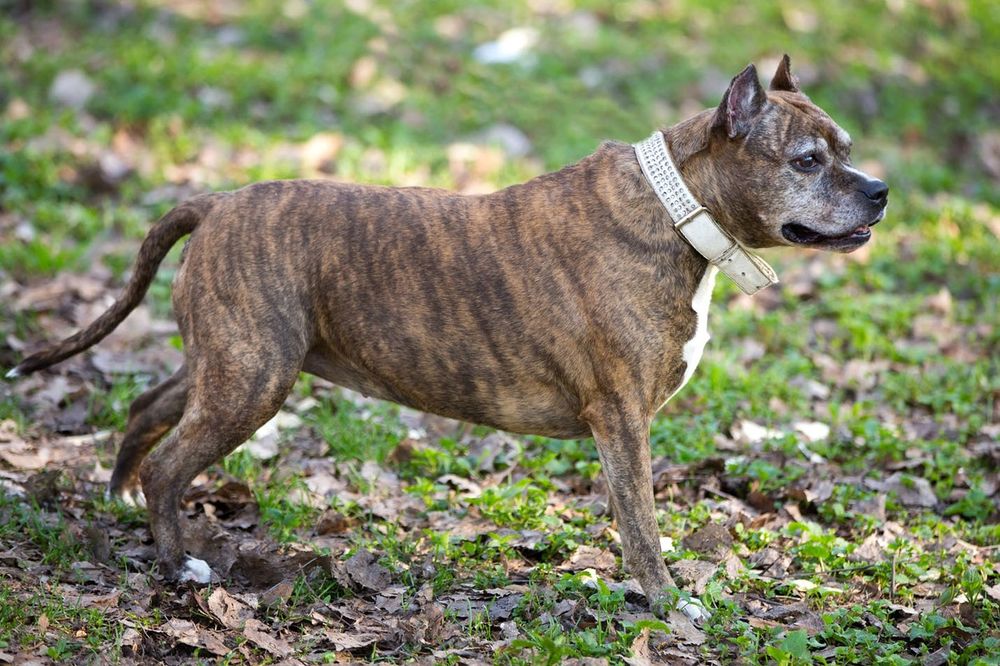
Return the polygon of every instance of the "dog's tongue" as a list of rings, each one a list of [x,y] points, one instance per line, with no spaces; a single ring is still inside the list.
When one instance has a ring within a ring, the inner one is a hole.
[[[862,225],[853,230],[852,235],[858,235],[868,233],[870,229],[869,225]]]

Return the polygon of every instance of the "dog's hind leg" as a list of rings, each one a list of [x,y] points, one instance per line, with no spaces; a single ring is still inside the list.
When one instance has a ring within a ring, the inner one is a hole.
[[[207,563],[186,554],[180,524],[180,508],[183,494],[194,477],[240,445],[277,412],[293,386],[305,355],[305,342],[282,339],[277,331],[273,337],[258,328],[252,343],[213,329],[225,343],[206,353],[203,346],[194,357],[188,357],[189,387],[187,402],[181,420],[165,441],[147,457],[140,470],[141,484],[146,496],[148,513],[161,573],[178,581],[210,582],[211,572]]]
[[[130,504],[145,505],[145,499],[139,484],[139,467],[149,452],[180,420],[186,404],[189,387],[186,366],[181,366],[170,378],[143,393],[131,404],[125,435],[118,453],[108,490],[110,496],[117,497]]]

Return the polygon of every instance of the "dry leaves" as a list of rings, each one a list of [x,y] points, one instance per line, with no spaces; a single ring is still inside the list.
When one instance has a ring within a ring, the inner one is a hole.
[[[178,642],[189,646],[203,649],[214,655],[224,656],[232,650],[225,644],[220,635],[213,631],[204,628],[191,621],[173,618],[156,629],[158,631],[172,638]]]

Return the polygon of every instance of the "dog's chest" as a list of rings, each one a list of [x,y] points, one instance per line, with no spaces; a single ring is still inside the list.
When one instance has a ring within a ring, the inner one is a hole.
[[[694,335],[682,346],[682,359],[686,365],[681,381],[660,407],[661,408],[678,392],[684,387],[691,377],[700,361],[706,344],[710,338],[708,327],[708,316],[712,293],[717,273],[717,268],[710,264],[706,269],[693,295],[691,306],[696,315],[697,321]]]

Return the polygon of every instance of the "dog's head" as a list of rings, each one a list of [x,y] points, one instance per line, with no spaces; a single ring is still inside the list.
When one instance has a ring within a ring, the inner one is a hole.
[[[850,252],[870,240],[872,226],[883,219],[887,205],[888,185],[850,166],[851,139],[847,133],[800,91],[785,55],[766,92],[761,85],[752,64],[734,78],[713,115],[708,134],[708,149],[719,189],[721,221],[730,233],[750,247],[789,245]]]

